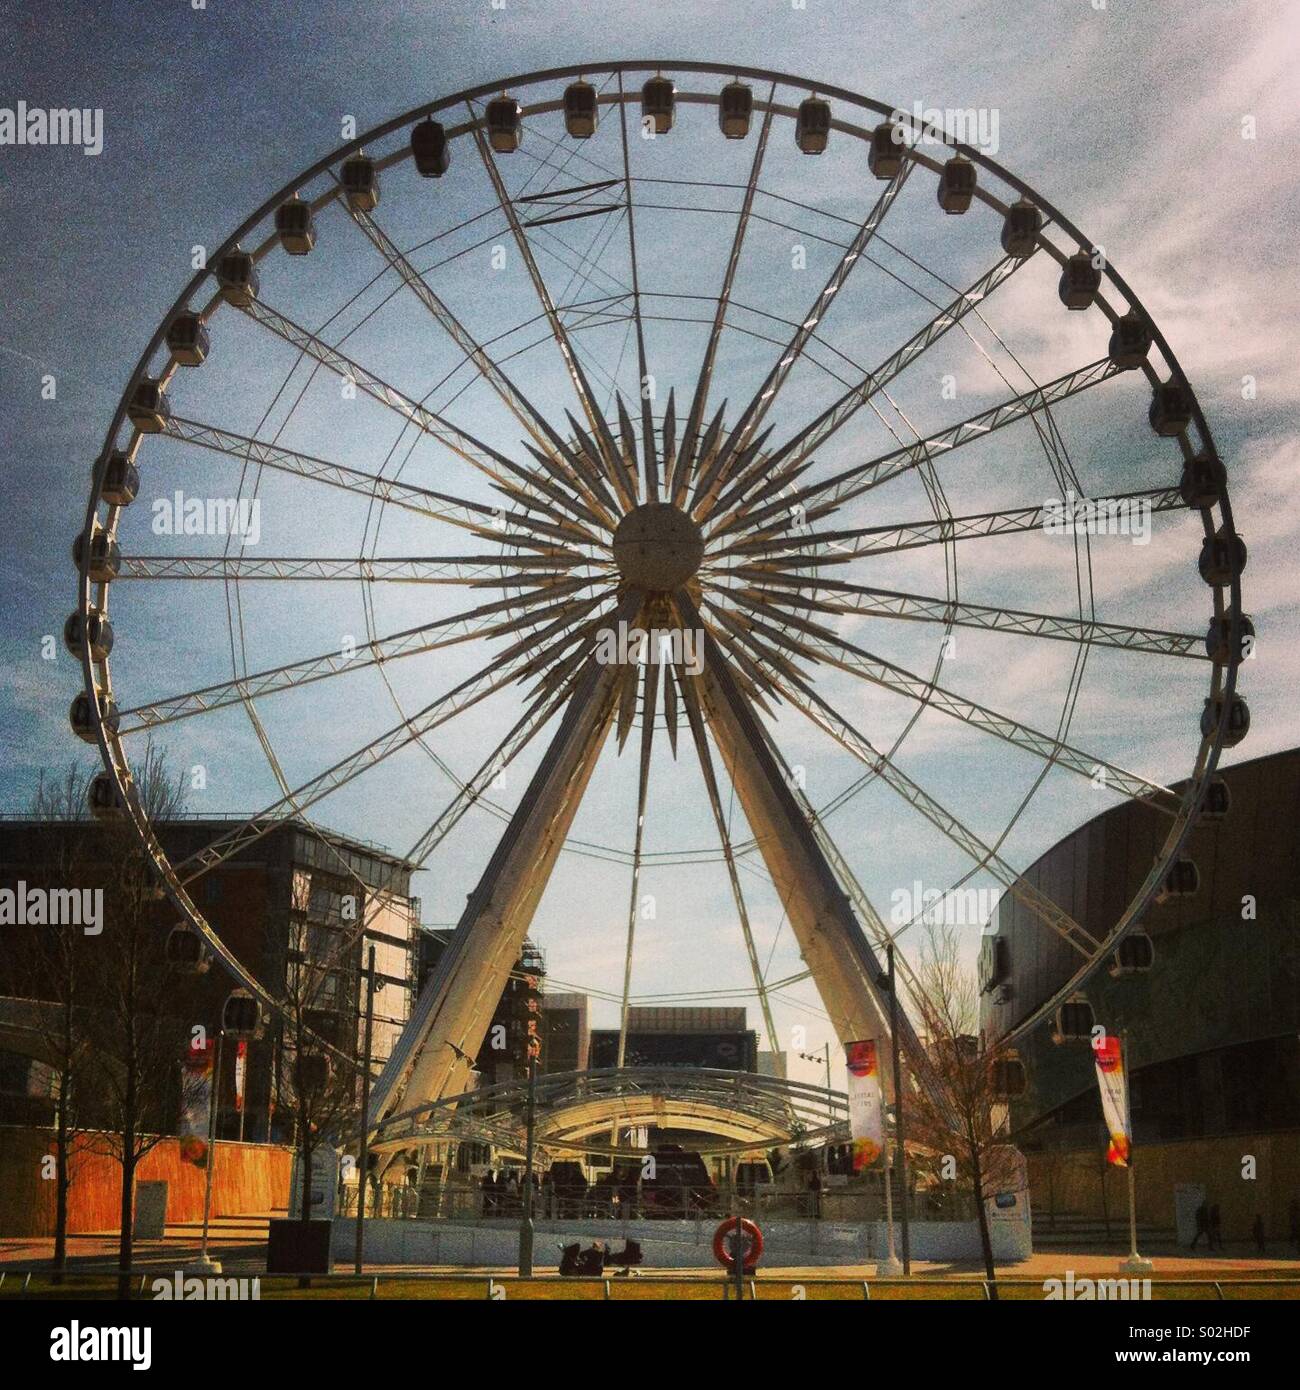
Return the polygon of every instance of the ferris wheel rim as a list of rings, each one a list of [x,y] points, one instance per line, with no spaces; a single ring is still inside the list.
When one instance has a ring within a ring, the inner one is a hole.
[[[210,264],[235,248],[289,196],[351,155],[420,119],[511,87],[525,87],[585,74],[669,71],[766,81],[840,101],[888,117],[908,114],[857,93],[798,76],[750,67],[679,60],[628,60],[538,70],[471,88],[417,106],[374,127],[331,151],[269,198],[212,254]],[[1180,853],[1195,822],[1204,788],[1217,767],[1227,725],[1226,708],[1234,693],[1241,656],[1234,650],[1222,667],[1216,661],[1211,693],[1224,701],[1225,713],[1212,739],[1202,741],[1189,786],[1200,790],[1178,817],[1176,842],[1161,857],[1167,863]],[[1204,449],[1215,455],[1214,442],[1195,390],[1157,324],[1107,257],[1101,272],[1151,328],[1152,345],[1160,351],[1172,379],[1183,387]],[[132,806],[126,760],[115,735],[102,724],[97,696],[111,683],[97,680],[88,634],[81,645],[83,684],[91,708],[101,759],[128,808]],[[107,458],[122,430],[130,395],[144,378],[172,318],[192,301],[210,273],[206,266],[192,278],[163,318],[131,375],[107,431],[99,459]],[[1093,244],[1043,196],[982,151],[957,142],[941,130],[922,126],[918,129],[981,166],[1012,189],[1029,198],[1084,250]],[[1085,976],[1082,969],[1060,993],[1066,995],[1078,988],[1079,977],[1090,978],[1149,906],[1159,884],[1149,881],[1105,942]],[[107,611],[107,584],[100,585],[100,603],[94,603],[88,566],[84,562],[78,577],[79,612]],[[92,487],[82,536],[89,538],[96,528],[100,499],[97,485]],[[1226,531],[1235,536],[1229,491],[1225,483],[1217,499]],[[1240,577],[1234,573],[1226,588],[1231,597],[1231,612],[1241,615]],[[1011,1041],[1042,1020],[1047,1004],[1014,1031]],[[718,94],[682,94],[682,99],[717,102]],[[241,970],[235,972],[242,983],[261,992],[255,980]],[[130,813],[147,848],[149,840],[134,809]],[[1222,590],[1214,588],[1215,615],[1220,617]],[[630,91],[614,98],[624,105],[637,97]],[[197,909],[176,903],[183,916],[192,917]],[[1207,535],[1213,535],[1207,510],[1202,512]]]

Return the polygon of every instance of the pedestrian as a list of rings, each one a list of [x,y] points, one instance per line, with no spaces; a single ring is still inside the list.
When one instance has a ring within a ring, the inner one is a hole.
[[[1209,1210],[1207,1203],[1203,1200],[1198,1206],[1195,1213],[1195,1220],[1196,1230],[1189,1249],[1195,1250],[1202,1235],[1206,1235],[1207,1243],[1210,1243]]]
[[[1220,1209],[1216,1202],[1210,1208],[1209,1212],[1208,1225],[1210,1244],[1211,1249],[1222,1250],[1222,1235]]]
[[[818,1171],[814,1168],[809,1183],[809,1188],[812,1194],[813,1215],[816,1219],[820,1219],[822,1215],[822,1183]]]
[[[1266,1241],[1264,1221],[1261,1214],[1256,1213],[1253,1224],[1252,1230],[1258,1254],[1263,1257],[1266,1253]]]

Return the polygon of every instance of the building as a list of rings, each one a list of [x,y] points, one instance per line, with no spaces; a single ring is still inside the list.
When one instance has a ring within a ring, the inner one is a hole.
[[[563,1073],[584,1070],[588,1067],[591,1038],[587,996],[580,993],[547,993],[541,998],[542,1020],[542,1046],[540,1070],[547,1073]]]
[[[525,1079],[527,1075],[527,1050],[529,1036],[545,1037],[541,989],[545,974],[545,958],[533,942],[525,940],[521,953],[513,966],[475,1059],[475,1067],[484,1086]],[[435,970],[454,933],[450,927],[426,927],[419,929],[417,948],[417,985],[420,992]]]
[[[342,1050],[359,1057],[364,1033],[364,965],[370,945],[375,947],[377,984],[371,1056],[377,1064],[385,1060],[409,1015],[414,974],[412,952],[419,902],[409,896],[413,865],[376,847],[286,818],[189,884],[192,897],[215,931],[270,994],[281,1000],[296,985],[311,1002],[310,1026]],[[279,1095],[278,1056],[284,1045],[284,1023],[272,1017],[262,1038],[248,1043],[243,1056],[243,1106],[235,1105],[235,1066],[223,1067],[218,1118],[219,1135],[261,1140],[289,1138],[291,1106]],[[48,880],[63,846],[70,846],[91,877],[104,832],[96,821],[7,820],[0,869],[0,888]],[[43,1122],[52,1106],[47,1076],[32,1065],[30,1030],[6,1026],[0,1036],[0,1111],[33,1123]],[[172,864],[183,861],[244,821],[243,817],[179,819],[155,825],[155,831]],[[196,984],[197,1019],[214,1032],[233,981],[216,965]],[[0,932],[0,992],[12,999],[23,992],[20,934]],[[44,1106],[20,1103],[18,1081],[24,1074],[28,1101],[34,1088],[47,1090]],[[158,907],[160,933],[175,922],[175,911],[163,900]]]
[[[1231,803],[1221,820],[1204,819],[1191,833],[1185,853],[1197,868],[1178,893],[1150,907],[1140,925],[1151,945],[1149,968],[1121,969],[1118,962],[1094,976],[1084,993],[1097,1023],[1125,1039],[1129,1064],[1132,1119],[1139,1166],[1160,1174],[1152,1217],[1172,1227],[1172,1187],[1198,1183],[1223,1204],[1225,1231],[1244,1239],[1257,1210],[1279,1231],[1300,1179],[1300,758],[1300,748],[1234,765],[1221,773]],[[1050,849],[1023,875],[1096,936],[1105,934],[1148,873],[1168,822],[1144,804],[1124,803],[1099,815]],[[1094,1152],[1102,1119],[1088,1042],[1054,1042],[1047,1022],[1019,1048],[1028,1086],[1009,1108],[1015,1141],[1030,1154]],[[1078,955],[1008,894],[999,904],[982,952],[982,1023],[987,1041],[994,1041],[1056,991],[1078,967]],[[1268,1176],[1242,1182],[1242,1154],[1268,1155]]]
[[[746,1028],[746,1009],[729,1007],[629,1007],[624,1066],[654,1066],[715,1069],[758,1072],[757,1033]],[[593,1069],[618,1066],[619,1030],[595,1030],[591,1032],[590,1064]]]

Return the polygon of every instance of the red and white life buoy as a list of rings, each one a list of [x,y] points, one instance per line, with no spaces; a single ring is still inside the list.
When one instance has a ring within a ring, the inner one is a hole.
[[[713,1253],[719,1264],[728,1269],[734,1269],[735,1259],[729,1247],[736,1240],[738,1224],[740,1237],[743,1242],[743,1267],[746,1274],[753,1271],[763,1251],[763,1238],[760,1228],[751,1220],[731,1217],[721,1222],[715,1231],[713,1239]]]

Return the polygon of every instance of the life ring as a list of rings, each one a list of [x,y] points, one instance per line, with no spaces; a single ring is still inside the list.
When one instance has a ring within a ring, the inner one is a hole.
[[[739,1218],[740,1234],[747,1242],[744,1258],[744,1273],[752,1272],[761,1256],[764,1244],[761,1230],[752,1220]],[[728,1248],[728,1238],[736,1235],[737,1218],[731,1217],[722,1221],[715,1231],[713,1238],[713,1253],[718,1263],[728,1269],[734,1269],[735,1261]]]

